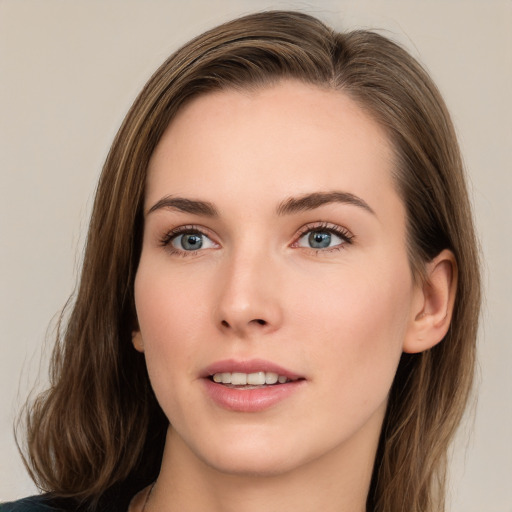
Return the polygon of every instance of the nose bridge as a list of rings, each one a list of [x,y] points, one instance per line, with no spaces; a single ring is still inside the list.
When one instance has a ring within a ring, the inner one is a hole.
[[[220,328],[236,333],[243,336],[255,331],[272,331],[279,327],[282,320],[282,315],[275,258],[270,250],[263,245],[256,245],[248,240],[233,247],[223,264],[220,281],[217,317],[216,321]]]

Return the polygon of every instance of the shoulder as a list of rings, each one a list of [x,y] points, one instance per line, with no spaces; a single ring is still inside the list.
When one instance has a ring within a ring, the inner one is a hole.
[[[6,503],[0,503],[0,512],[60,512],[64,510],[61,508],[57,508],[52,502],[48,495],[40,495],[26,498],[12,502]]]
[[[110,489],[102,495],[95,506],[91,506],[91,503],[78,501],[72,498],[57,497],[49,493],[29,497],[15,501],[4,503],[0,502],[0,512],[104,512],[126,512],[135,493],[139,491],[142,485],[129,484],[131,485],[116,486]]]

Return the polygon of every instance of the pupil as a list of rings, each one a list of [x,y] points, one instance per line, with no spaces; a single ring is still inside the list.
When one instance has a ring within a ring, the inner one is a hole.
[[[324,248],[329,247],[331,240],[331,234],[327,232],[312,232],[309,236],[309,242],[312,248]]]
[[[186,250],[195,250],[201,248],[202,244],[202,239],[201,235],[195,234],[189,234],[187,235],[183,235],[182,240],[182,247]]]

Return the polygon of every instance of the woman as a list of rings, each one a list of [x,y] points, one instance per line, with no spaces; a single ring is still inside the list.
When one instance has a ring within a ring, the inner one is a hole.
[[[169,58],[148,82],[126,117],[109,153],[96,195],[79,290],[54,352],[51,388],[27,409],[27,468],[47,495],[3,506],[5,510],[120,510],[124,511],[229,510],[436,511],[443,509],[445,452],[463,413],[472,381],[479,302],[478,255],[459,151],[449,116],[437,89],[416,61],[390,40],[370,32],[336,33],[315,19],[300,13],[274,12],[245,16],[200,35]]]

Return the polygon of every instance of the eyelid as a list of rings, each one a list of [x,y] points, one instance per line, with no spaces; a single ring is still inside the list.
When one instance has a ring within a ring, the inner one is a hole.
[[[344,243],[328,248],[322,249],[308,248],[315,251],[328,252],[331,250],[336,250],[347,244],[352,244],[355,237],[352,232],[343,226],[325,221],[316,221],[318,222],[309,223],[301,227],[297,232],[294,238],[294,242],[290,245],[293,247],[302,247],[298,245],[300,239],[309,232],[314,231],[325,231],[337,235]]]
[[[213,235],[210,230],[202,226],[190,224],[185,225],[181,225],[166,231],[164,235],[160,237],[159,242],[160,245],[168,249],[172,254],[193,255],[207,249],[200,249],[193,251],[189,251],[181,250],[172,246],[172,241],[180,235],[196,233],[200,234],[208,238],[211,242],[217,246],[220,246]]]

